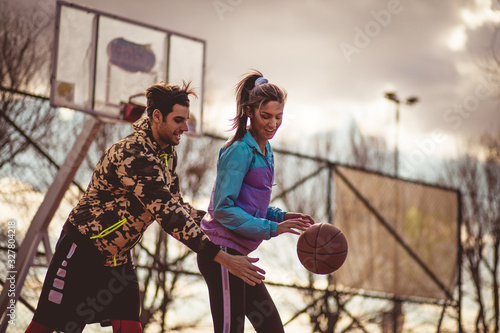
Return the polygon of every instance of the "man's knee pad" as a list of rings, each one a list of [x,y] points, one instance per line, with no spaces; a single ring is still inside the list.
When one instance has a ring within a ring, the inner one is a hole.
[[[113,333],[142,333],[142,327],[140,322],[127,320],[111,320],[112,327],[113,329]]]
[[[32,320],[25,333],[50,333],[54,331],[46,326],[33,321]]]

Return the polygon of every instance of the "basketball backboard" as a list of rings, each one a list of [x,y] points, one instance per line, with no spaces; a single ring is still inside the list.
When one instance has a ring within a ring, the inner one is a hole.
[[[191,130],[201,134],[205,56],[205,41],[154,26],[64,1],[57,1],[53,68],[51,90],[51,104],[58,107],[64,107],[100,116],[110,121],[124,120],[124,103],[132,102],[141,105],[146,103],[144,92],[149,85],[162,81],[174,84],[181,84],[183,80],[192,82],[199,99],[191,98]]]

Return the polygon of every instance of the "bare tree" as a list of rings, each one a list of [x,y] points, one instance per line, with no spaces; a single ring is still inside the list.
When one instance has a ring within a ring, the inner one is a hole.
[[[333,223],[331,202],[332,196],[331,178],[333,173],[332,166],[327,163],[328,158],[336,155],[335,133],[325,133],[316,138],[314,142],[306,142],[307,150],[316,154],[310,158],[302,158],[301,155],[275,153],[275,161],[276,187],[273,194],[273,200],[280,200],[283,209],[291,211],[298,211],[310,214],[319,223]],[[318,276],[307,272],[307,288],[303,288],[304,282],[297,282],[301,288],[297,288],[305,304],[304,308],[295,313],[292,320],[303,313],[307,315],[311,324],[311,332],[334,332],[339,320],[346,316],[342,306],[350,297],[335,292],[335,284],[330,276]],[[284,270],[290,269],[288,264],[281,262]],[[324,284],[325,279],[328,287],[323,289],[317,286]],[[290,249],[294,249],[295,243],[286,244]],[[268,253],[269,256],[280,256],[275,253]],[[278,257],[275,262],[280,262]]]
[[[500,181],[500,135],[496,134],[484,134],[479,141],[472,141],[472,143],[480,146],[483,153],[482,162],[475,157],[465,156],[457,162],[454,171],[460,170],[466,178],[456,177],[464,194],[463,216],[465,226],[467,230],[467,239],[464,244],[465,258],[468,265],[468,270],[475,287],[475,298],[477,309],[475,325],[477,330],[481,330],[485,332],[500,332],[500,288],[499,284],[500,246],[500,209],[499,205]],[[496,23],[492,28],[491,40],[487,48],[483,48],[475,54],[478,67],[490,76],[492,82],[497,81],[500,76],[500,26]],[[499,97],[497,89],[490,97],[495,98]],[[485,301],[485,294],[490,296]],[[486,291],[491,289],[491,295]]]
[[[46,1],[38,6],[29,6],[11,1],[1,1],[0,6],[0,85],[2,89],[0,93],[0,168],[7,163],[17,163],[12,159],[24,150],[30,144],[23,134],[28,134],[33,141],[41,145],[46,144],[49,139],[47,131],[55,114],[43,99],[30,97],[25,94],[18,94],[14,92],[21,92],[35,94],[48,92],[50,54],[51,40],[47,30],[53,19],[53,10],[49,8]]]
[[[482,142],[486,152],[486,157],[483,170],[485,179],[486,189],[485,200],[483,200],[484,206],[482,213],[483,219],[486,225],[484,230],[491,240],[491,256],[485,258],[485,266],[491,277],[491,287],[493,302],[493,331],[497,333],[500,331],[499,321],[500,315],[500,288],[499,284],[500,246],[500,175],[500,136],[493,136],[492,134],[483,136]]]
[[[183,195],[194,200],[201,196],[209,197],[215,180],[216,170],[216,165],[218,157],[218,153],[224,142],[218,139],[206,137],[188,137],[179,147],[179,163],[180,167],[178,172],[182,181],[181,188]],[[206,210],[207,207],[195,207],[199,209]]]
[[[367,136],[362,133],[356,122],[352,122],[349,131],[349,137],[350,145],[348,162],[358,167],[379,171],[387,171],[391,164],[393,156],[389,155],[385,140],[383,138],[371,136]]]
[[[449,163],[444,179],[451,180],[452,185],[460,189],[462,193],[462,219],[465,230],[463,242],[465,270],[470,282],[474,286],[472,295],[464,295],[472,300],[475,305],[475,332],[499,332],[499,280],[498,267],[500,263],[499,249],[500,245],[500,211],[498,194],[500,190],[500,161],[498,157],[500,150],[500,139],[490,135],[485,135],[482,140],[486,160],[482,161],[471,155],[465,155],[454,161]]]

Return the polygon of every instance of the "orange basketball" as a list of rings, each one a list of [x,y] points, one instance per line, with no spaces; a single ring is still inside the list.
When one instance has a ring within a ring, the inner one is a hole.
[[[339,269],[343,264],[347,256],[348,250],[347,240],[341,230],[331,224],[323,223],[319,223],[313,225],[301,234],[297,243],[297,253],[300,261],[306,269],[316,274],[329,274]]]

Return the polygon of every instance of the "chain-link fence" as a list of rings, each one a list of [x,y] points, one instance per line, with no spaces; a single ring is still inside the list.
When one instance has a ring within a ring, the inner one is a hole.
[[[292,153],[275,148],[276,170],[272,204],[287,210],[308,213],[318,222],[334,223],[342,229],[349,242],[349,254],[344,267],[330,275],[322,276],[311,274],[301,266],[296,254],[296,236],[284,235],[265,242],[251,255],[260,258],[259,265],[267,271],[266,282],[285,323],[287,332],[388,332],[396,326],[405,332],[424,332],[428,331],[455,332],[458,326],[460,296],[457,264],[460,248],[458,240],[459,222],[459,201],[456,191],[398,179],[381,174],[340,165],[324,159]],[[143,324],[146,332],[176,331],[191,332],[211,332],[211,323],[207,288],[197,269],[194,255],[173,239],[160,232],[158,226],[152,226],[134,252],[143,298]],[[16,221],[18,246],[44,196],[44,192],[55,176],[57,169],[40,151],[29,144],[21,154],[17,154],[13,163],[0,169],[0,201],[3,211],[2,226],[11,219]],[[201,209],[206,209],[214,180],[217,152],[223,144],[222,139],[212,135],[187,137],[178,148],[179,162],[178,170],[185,199]],[[45,247],[41,245],[25,283],[16,310],[16,324],[8,327],[9,332],[23,332],[31,319],[43,281],[47,263]],[[104,148],[132,130],[129,125],[105,125],[100,135],[75,178],[84,189],[94,164]],[[75,184],[64,198],[49,228],[49,242],[53,250],[63,222],[81,193]],[[76,113],[67,127],[73,130],[58,134],[66,139],[59,145],[49,145],[46,152],[58,163],[62,162],[85,118]],[[110,331],[97,325],[89,325],[86,331]],[[0,280],[4,283],[8,267],[3,263]],[[7,242],[2,239],[2,257],[6,257]],[[29,185],[32,181],[38,184],[35,188]]]

